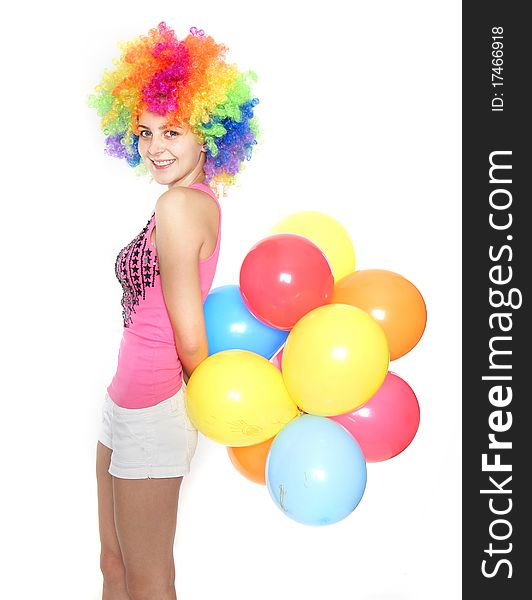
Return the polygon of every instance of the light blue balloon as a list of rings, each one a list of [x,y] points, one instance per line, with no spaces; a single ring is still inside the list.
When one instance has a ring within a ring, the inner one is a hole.
[[[327,525],[341,520],[347,516],[356,508],[364,493],[367,477],[366,462],[360,447],[352,435],[336,422],[326,417],[305,414],[292,420],[282,428],[272,442],[266,463],[266,484],[271,497],[279,508],[289,517],[298,522],[309,525]]]
[[[263,356],[269,360],[276,354],[286,341],[289,331],[279,330],[266,325],[253,316],[243,301],[238,285],[226,285],[214,289],[209,293],[203,305],[206,330],[210,355],[221,351],[233,349],[247,350]]]

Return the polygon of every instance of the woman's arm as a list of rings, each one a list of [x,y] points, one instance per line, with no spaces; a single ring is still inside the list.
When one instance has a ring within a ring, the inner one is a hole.
[[[195,369],[208,355],[208,348],[199,275],[199,263],[200,250],[208,235],[208,208],[206,204],[210,200],[199,197],[197,191],[179,187],[170,189],[159,198],[156,204],[156,244],[163,295],[173,329],[177,350],[183,369],[185,382]]]

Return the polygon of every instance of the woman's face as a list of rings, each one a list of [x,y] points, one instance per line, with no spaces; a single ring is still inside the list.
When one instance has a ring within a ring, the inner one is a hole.
[[[166,117],[145,110],[139,117],[139,130],[138,151],[151,174],[158,183],[171,187],[175,185],[187,185],[198,180],[203,180],[203,165],[205,161],[205,153],[189,127],[171,126],[166,126]]]

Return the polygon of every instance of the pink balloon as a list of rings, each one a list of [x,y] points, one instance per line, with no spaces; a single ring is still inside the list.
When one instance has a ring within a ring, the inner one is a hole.
[[[282,373],[282,355],[283,357],[284,345],[270,360]]]
[[[420,420],[420,413],[418,401],[412,389],[401,377],[389,371],[383,383],[376,393],[362,406],[350,413],[329,417],[339,423],[353,435],[359,444],[367,462],[375,462],[387,460],[399,454],[411,443],[417,432]]]

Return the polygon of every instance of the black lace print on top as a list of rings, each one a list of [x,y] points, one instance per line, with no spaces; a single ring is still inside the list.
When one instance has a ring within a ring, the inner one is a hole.
[[[123,294],[121,302],[123,308],[122,312],[124,327],[129,327],[132,322],[132,315],[141,298],[145,299],[146,289],[154,286],[156,275],[159,275],[157,255],[148,244],[147,234],[150,223],[154,217],[154,212],[147,224],[137,236],[124,248],[118,254],[115,264],[115,274],[123,289]]]

